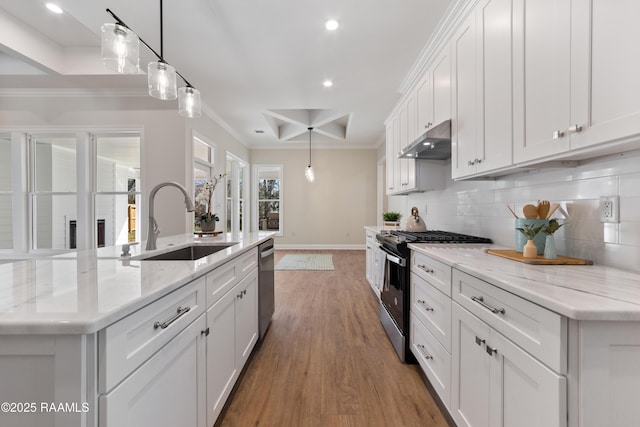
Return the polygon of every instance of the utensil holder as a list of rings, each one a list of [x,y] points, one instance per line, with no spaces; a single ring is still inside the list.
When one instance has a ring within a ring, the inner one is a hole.
[[[522,233],[517,230],[517,228],[523,228],[524,230],[526,224],[531,228],[535,228],[541,226],[545,226],[549,224],[549,220],[543,219],[530,219],[520,218],[515,220],[515,248],[516,252],[522,253],[524,245],[526,244],[528,239]],[[540,231],[533,240],[537,248],[537,254],[541,256],[544,252],[546,238],[546,234]]]

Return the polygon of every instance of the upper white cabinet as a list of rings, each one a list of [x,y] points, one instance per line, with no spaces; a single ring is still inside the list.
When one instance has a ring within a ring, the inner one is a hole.
[[[640,3],[624,0],[598,0],[530,2],[514,0],[514,149],[515,163],[537,160],[582,148],[640,135],[640,82],[637,77],[640,73],[640,58],[627,51],[628,42],[640,39],[640,29],[635,22],[640,14]],[[606,153],[607,146],[600,146],[592,154]]]
[[[442,122],[451,118],[451,68],[449,51],[446,48],[435,60],[432,65],[418,83],[415,90],[416,102],[417,125],[415,137],[432,127]]]
[[[452,105],[453,109],[452,130],[452,178],[460,178],[510,166],[512,162],[512,142],[513,138],[512,115],[513,100],[512,95],[512,0],[483,0],[478,5],[474,12],[456,32],[451,43],[452,69]]]

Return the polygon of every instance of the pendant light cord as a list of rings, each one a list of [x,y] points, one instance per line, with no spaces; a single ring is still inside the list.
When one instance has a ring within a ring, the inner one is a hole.
[[[313,127],[308,127],[309,133],[309,166],[311,166],[311,133],[313,129]]]
[[[163,0],[160,0],[160,61],[165,63],[164,59],[163,54]]]

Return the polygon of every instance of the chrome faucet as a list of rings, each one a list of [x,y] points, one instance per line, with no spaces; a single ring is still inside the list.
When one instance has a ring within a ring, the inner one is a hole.
[[[187,212],[193,212],[195,209],[192,201],[184,187],[175,182],[164,182],[166,183],[161,183],[154,187],[151,192],[149,198],[149,225],[148,230],[146,250],[155,250],[157,238],[160,232],[157,222],[154,217],[154,202],[155,196],[159,189],[166,186],[173,186],[181,190],[184,195]]]

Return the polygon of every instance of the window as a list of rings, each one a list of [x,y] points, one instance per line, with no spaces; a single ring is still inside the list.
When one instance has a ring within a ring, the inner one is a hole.
[[[76,157],[77,145],[75,135],[32,135],[30,139],[30,154],[31,176],[29,193],[32,222],[31,226],[32,232],[31,249],[49,249],[58,250],[71,249],[71,221],[77,220],[77,162]]]
[[[256,213],[255,217],[257,222],[256,229],[267,231],[276,231],[278,235],[283,236],[283,226],[282,169],[282,165],[255,165],[254,172],[257,198]]]
[[[13,234],[12,219],[13,215],[12,190],[12,162],[11,139],[10,135],[0,134],[0,249],[13,249]]]
[[[207,207],[205,202],[197,197],[200,193],[204,185],[211,177],[215,176],[214,172],[215,160],[215,147],[211,142],[206,142],[204,138],[193,136],[193,143],[194,167],[193,171],[194,187],[194,198],[193,196],[195,211],[194,218],[196,222],[202,216],[207,213]],[[215,213],[216,197],[214,192],[212,204],[211,208],[213,213]],[[200,229],[199,224],[195,224],[195,231]],[[216,189],[218,192],[223,190]]]
[[[227,154],[227,166],[226,170],[227,174],[226,196],[227,200],[227,232],[241,232],[246,229],[247,215],[245,211],[245,200],[247,191],[245,187],[246,183],[245,177],[248,173],[246,163],[232,154]]]
[[[140,137],[137,133],[129,135],[99,135],[95,137],[96,151],[97,156],[96,161],[95,221],[97,233],[97,247],[117,245],[141,240],[141,229],[138,215],[141,197],[140,168]]]

